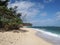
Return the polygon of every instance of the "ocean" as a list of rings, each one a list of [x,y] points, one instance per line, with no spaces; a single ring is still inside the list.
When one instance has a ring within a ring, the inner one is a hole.
[[[40,37],[41,38],[42,38],[48,42],[53,43],[53,45],[60,45],[60,27],[45,27],[33,26],[35,27],[30,27],[37,31],[36,34],[36,36]]]
[[[58,35],[60,34],[60,27],[43,27],[35,26],[31,28],[42,29],[44,31],[50,32]]]

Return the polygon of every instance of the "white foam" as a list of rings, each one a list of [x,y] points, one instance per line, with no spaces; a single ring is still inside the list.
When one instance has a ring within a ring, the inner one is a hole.
[[[41,29],[34,29],[34,28],[32,29],[37,31],[36,34],[38,36],[49,42],[53,43],[55,45],[60,45],[60,35],[54,34],[50,32],[45,31]]]
[[[52,36],[59,37],[60,37],[60,35],[49,32],[39,29],[35,29],[41,32]]]
[[[59,37],[60,37],[60,35],[59,34],[55,34],[47,31],[44,31],[44,29],[37,29],[33,28],[33,29],[42,33],[44,33],[52,36]]]

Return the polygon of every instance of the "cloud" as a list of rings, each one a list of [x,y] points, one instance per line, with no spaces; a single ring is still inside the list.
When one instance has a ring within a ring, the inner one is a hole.
[[[31,22],[32,22],[34,26],[60,26],[60,11],[56,12],[54,15],[56,16],[54,16],[51,18],[52,17],[48,18],[47,19],[48,16],[43,13],[47,13],[45,12],[41,13],[42,15],[40,16],[45,16],[45,18],[41,19],[40,17],[37,21],[37,19],[33,21],[32,19]]]
[[[54,0],[43,0],[45,4],[46,3],[49,3],[53,1]]]
[[[47,19],[37,20],[32,21],[33,25],[36,26],[52,26],[56,23],[53,22],[56,22],[52,19],[48,19],[50,18]]]
[[[18,6],[19,9],[27,9],[31,7],[36,8],[43,9],[44,7],[44,5],[40,3],[35,3],[27,1],[16,1],[15,3],[11,3],[7,6],[10,7]]]
[[[48,13],[44,12],[39,15],[43,16],[47,16],[47,14]]]
[[[56,13],[56,20],[60,20],[60,11],[59,11],[57,12]]]
[[[19,7],[17,9],[17,13],[22,13],[22,16],[26,15],[27,20],[29,20],[36,16],[39,12],[40,14],[40,9],[44,9],[44,5],[40,3],[36,3],[28,1],[17,1],[14,3],[9,3],[8,8],[16,6]]]

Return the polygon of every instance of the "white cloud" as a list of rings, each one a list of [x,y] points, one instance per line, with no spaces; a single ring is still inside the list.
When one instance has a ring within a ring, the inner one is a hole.
[[[60,20],[60,11],[59,11],[57,12],[56,13],[56,20]]]
[[[49,3],[53,1],[54,0],[43,0],[45,4],[46,3]]]
[[[39,15],[43,16],[47,16],[47,14],[48,13],[44,12]]]
[[[37,26],[35,25],[39,26],[37,25],[42,26],[50,26],[48,25],[52,26],[58,23],[60,19],[60,11],[56,12],[55,16],[56,14],[56,16],[52,18],[46,18],[46,19],[43,17],[45,19],[41,19],[41,17],[37,20],[37,18],[35,19],[36,14],[38,17],[38,13],[40,16],[46,16],[48,15],[47,12],[42,12],[42,14],[40,9],[44,9],[44,5],[40,3],[35,3],[33,2],[20,0],[19,2],[16,0],[15,1],[17,2],[14,3],[10,3],[11,1],[9,3],[8,7],[10,8],[11,7],[18,6],[17,10],[19,10],[16,12],[21,13],[22,13],[22,14],[24,18],[24,20],[23,18],[24,22],[30,22],[34,25]],[[44,2],[45,3],[49,3],[53,1],[54,0],[43,0]]]
[[[16,6],[19,7],[17,9],[17,13],[22,13],[23,16],[26,15],[28,21],[29,20],[31,19],[39,13],[40,13],[40,9],[44,9],[44,5],[40,3],[35,3],[27,1],[17,1],[14,3],[9,3],[8,8]]]
[[[36,26],[53,26],[55,24],[55,20],[53,19],[49,19],[48,17],[48,19],[36,20],[32,21],[33,25]]]

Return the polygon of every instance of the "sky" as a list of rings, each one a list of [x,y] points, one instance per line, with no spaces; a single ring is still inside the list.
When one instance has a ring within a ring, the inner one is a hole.
[[[22,18],[23,22],[30,23],[32,23],[34,27],[35,26],[60,26],[60,0],[10,0],[9,5],[8,3],[8,8],[12,7],[12,8],[16,6],[17,6],[17,13],[22,13]]]

